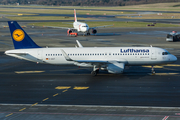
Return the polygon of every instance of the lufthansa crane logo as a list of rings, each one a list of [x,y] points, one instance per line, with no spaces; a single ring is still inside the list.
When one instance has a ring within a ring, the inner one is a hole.
[[[20,29],[16,29],[13,33],[13,38],[14,40],[19,42],[23,40],[25,36],[24,32]]]

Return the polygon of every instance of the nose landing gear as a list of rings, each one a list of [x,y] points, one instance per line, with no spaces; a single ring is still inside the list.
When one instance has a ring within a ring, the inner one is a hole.
[[[152,71],[151,70],[153,76],[155,73],[154,67],[152,66],[151,65]]]
[[[93,71],[91,73],[92,76],[96,76],[99,72],[99,68],[96,68],[96,66],[94,66]]]

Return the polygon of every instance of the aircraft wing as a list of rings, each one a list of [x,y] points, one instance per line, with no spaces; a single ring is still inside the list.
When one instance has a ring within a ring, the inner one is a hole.
[[[96,64],[94,63],[98,64],[96,63],[103,64],[111,64],[119,62],[124,63],[127,61],[123,59],[119,59],[118,61],[114,60],[74,60],[69,57],[63,49],[61,49],[61,51],[63,54],[63,55],[67,61],[72,61],[80,63],[89,63]]]
[[[104,28],[110,26],[114,26],[112,25],[105,25],[103,26],[91,27],[88,29],[93,29],[100,28]]]
[[[76,30],[73,28],[65,27],[61,27],[49,26],[45,26],[43,27],[52,28],[58,28],[63,29],[67,29]]]
[[[117,61],[115,60],[111,61],[113,60],[73,60],[66,54],[64,50],[61,49],[61,50],[63,54],[63,55],[67,61],[74,61],[74,64],[80,66],[92,66],[90,67],[95,66],[99,66],[99,67],[104,65],[107,70],[109,73],[118,74],[123,72],[124,70],[125,65],[127,61],[123,59]]]

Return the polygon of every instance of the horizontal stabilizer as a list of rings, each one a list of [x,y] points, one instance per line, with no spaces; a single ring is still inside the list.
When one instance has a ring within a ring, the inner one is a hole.
[[[29,54],[25,52],[13,51],[15,52],[6,51],[5,54],[9,54],[22,55],[26,55]]]

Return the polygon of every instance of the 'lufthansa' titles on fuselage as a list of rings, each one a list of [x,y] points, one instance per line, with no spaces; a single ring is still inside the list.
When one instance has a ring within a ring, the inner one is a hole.
[[[149,49],[120,49],[120,52],[123,53],[129,53],[127,52],[134,53],[149,53]]]

